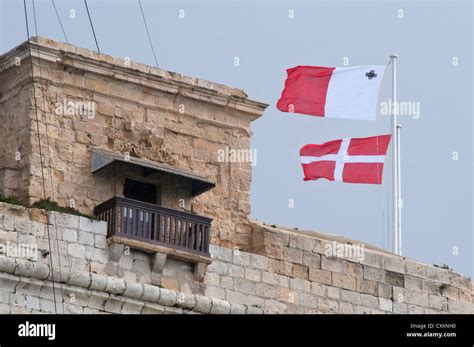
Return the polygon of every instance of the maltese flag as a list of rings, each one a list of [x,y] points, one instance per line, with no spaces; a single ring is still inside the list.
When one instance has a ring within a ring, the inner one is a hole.
[[[302,147],[300,153],[304,175],[304,180],[316,180],[324,178],[330,181],[336,181],[352,183],[381,184],[384,161],[388,148],[391,137],[391,135],[381,135],[367,138],[357,138],[341,139],[328,142],[319,145],[315,144],[309,144]]]
[[[277,107],[280,111],[294,113],[298,113],[322,117],[361,120],[375,120],[378,95],[381,83],[386,67],[380,65],[341,68],[309,66],[298,66],[287,70],[287,78],[280,98],[277,103]]]

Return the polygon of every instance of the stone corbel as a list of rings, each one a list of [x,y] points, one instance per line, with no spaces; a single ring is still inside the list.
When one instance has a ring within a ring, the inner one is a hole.
[[[124,252],[125,247],[129,247],[132,249],[136,249],[151,254],[151,270],[156,273],[160,274],[162,272],[168,258],[168,257],[193,264],[193,276],[196,281],[202,281],[207,271],[207,265],[212,262],[212,258],[210,257],[197,254],[146,242],[114,236],[108,238],[109,248],[109,260],[112,261],[119,262],[120,259]]]
[[[207,270],[207,265],[209,264],[202,262],[198,262],[194,264],[194,280],[198,281],[202,281],[203,280]]]
[[[159,252],[156,252],[156,253],[152,255],[151,264],[151,268],[153,272],[158,273],[162,273],[162,271],[165,265],[167,257],[167,254]]]
[[[116,243],[110,243],[108,247],[109,249],[109,260],[115,262],[119,262],[120,259],[124,252],[125,245],[124,244]]]

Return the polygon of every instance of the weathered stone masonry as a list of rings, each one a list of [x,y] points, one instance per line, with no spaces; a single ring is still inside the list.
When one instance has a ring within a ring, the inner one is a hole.
[[[63,206],[73,204],[83,213],[92,214],[94,207],[114,196],[122,197],[126,178],[156,183],[160,190],[157,205],[186,211],[212,218],[210,257],[194,254],[193,262],[176,255],[176,249],[163,253],[125,246],[107,238],[107,224],[82,217],[0,203],[0,243],[10,245],[37,245],[40,253],[36,260],[6,254],[0,256],[0,313],[346,313],[474,313],[470,279],[454,272],[427,265],[366,245],[363,259],[345,259],[325,256],[327,243],[354,244],[352,240],[310,232],[296,231],[249,220],[250,204],[251,162],[219,162],[218,151],[227,149],[248,150],[250,146],[251,122],[261,116],[267,105],[247,98],[243,91],[214,83],[173,73],[38,37],[0,56],[0,138],[0,195],[14,195],[30,203],[43,197],[43,189]],[[91,154],[94,149],[133,156],[195,173],[214,182],[216,187],[194,198],[190,181],[179,175],[170,176],[160,172],[144,172],[142,167],[134,167],[121,162],[95,173],[91,173]],[[71,114],[57,109],[67,101],[93,103],[95,114]],[[44,168],[41,172],[38,127]]]
[[[53,245],[59,244],[59,262],[57,248],[53,247],[49,255],[44,211],[0,203],[0,241],[16,243],[38,243],[41,255],[37,262],[0,255],[0,313],[20,313],[55,312],[50,266],[52,257],[55,271],[54,278],[63,284],[55,283],[56,296],[65,298],[64,311],[60,303],[57,307],[58,312],[77,313],[388,313],[473,313],[470,279],[456,273],[376,250],[366,249],[364,259],[359,262],[325,256],[325,244],[334,240],[341,242],[345,240],[317,234],[311,236],[258,223],[253,224],[256,246],[261,255],[213,245],[211,251],[213,259],[202,282],[194,280],[192,269],[188,264],[169,258],[161,274],[153,273],[149,256],[138,251],[131,251],[129,255],[122,255],[118,262],[109,260],[110,253],[107,247],[105,223],[65,214],[49,214],[50,223],[49,227]],[[55,218],[57,227],[51,224]]]
[[[38,116],[44,164],[45,181],[47,194],[63,205],[72,204],[83,213],[92,214],[94,207],[112,197],[115,193],[122,194],[123,174],[132,177],[138,175],[137,170],[118,168],[113,173],[111,168],[97,175],[92,174],[90,164],[91,148],[98,148],[167,164],[173,167],[190,170],[215,182],[217,187],[191,200],[186,188],[166,182],[163,187],[176,187],[162,192],[162,204],[166,207],[177,207],[179,199],[185,200],[187,209],[195,213],[213,218],[212,243],[243,248],[250,247],[251,232],[248,222],[251,173],[251,162],[218,162],[218,151],[227,149],[250,149],[251,122],[262,114],[267,105],[247,98],[243,91],[203,80],[189,77],[98,53],[43,38],[37,38],[21,45],[0,57],[0,111],[4,125],[0,134],[5,141],[0,158],[0,187],[5,195],[13,194],[30,202],[43,198],[43,189],[36,121]],[[95,115],[68,114],[62,105],[68,102],[95,102]],[[29,47],[33,58],[34,79],[32,84]],[[159,181],[160,176],[155,173],[149,177]],[[14,158],[17,152],[22,156],[20,162]],[[21,62],[19,66],[15,64],[17,57]]]

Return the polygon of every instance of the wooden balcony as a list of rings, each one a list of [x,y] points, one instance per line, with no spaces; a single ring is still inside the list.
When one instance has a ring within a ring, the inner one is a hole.
[[[100,219],[108,223],[108,238],[120,237],[134,241],[138,244],[153,245],[172,249],[181,254],[192,253],[206,258],[210,257],[209,250],[211,219],[206,217],[126,198],[114,197],[99,205],[95,208],[94,213]]]

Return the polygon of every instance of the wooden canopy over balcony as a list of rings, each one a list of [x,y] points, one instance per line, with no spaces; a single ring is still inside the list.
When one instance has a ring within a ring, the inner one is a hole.
[[[182,177],[191,181],[192,185],[191,195],[194,197],[199,195],[215,187],[215,183],[207,178],[200,176],[193,172],[175,168],[165,164],[131,156],[125,156],[121,154],[96,148],[93,148],[91,155],[91,171],[95,173],[112,164],[118,162],[124,163],[135,166],[143,167],[145,176],[154,171],[164,172],[173,175]]]

